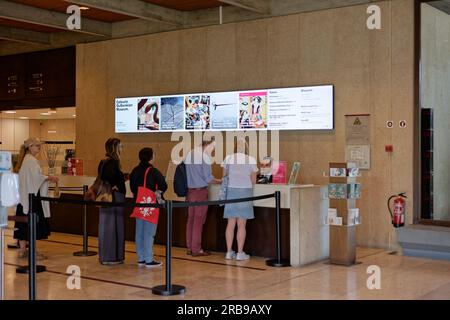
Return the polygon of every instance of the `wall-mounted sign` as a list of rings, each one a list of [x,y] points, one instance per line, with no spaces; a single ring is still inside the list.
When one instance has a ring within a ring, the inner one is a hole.
[[[365,145],[370,144],[370,115],[346,115],[346,144],[351,145]]]
[[[19,78],[17,74],[14,74],[7,77],[7,93],[10,94],[14,95],[15,94],[18,92],[19,83],[18,82]]]
[[[33,73],[29,79],[28,84],[28,90],[32,92],[42,92],[43,90],[43,83],[44,85],[43,77],[43,73]]]
[[[370,169],[370,145],[347,145],[346,148],[345,153],[345,157],[347,162],[354,162],[356,163],[356,167],[360,169]]]

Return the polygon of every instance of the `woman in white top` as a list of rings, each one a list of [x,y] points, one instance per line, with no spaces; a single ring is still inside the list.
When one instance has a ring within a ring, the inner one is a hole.
[[[37,156],[41,150],[41,141],[36,138],[28,138],[21,147],[19,159],[13,171],[19,174],[19,184],[20,202],[17,206],[16,212],[16,216],[19,217],[28,215],[30,206],[29,201],[29,193],[36,195],[47,196],[48,192],[48,181],[58,182],[57,177],[43,175]],[[33,204],[33,211],[37,214],[36,235],[36,240],[46,239],[50,233],[48,221],[50,217],[49,201],[35,201]],[[14,238],[19,240],[19,257],[23,258],[27,256],[26,243],[28,240],[28,223],[16,221],[15,226]],[[43,258],[40,254],[38,257]]]
[[[253,196],[253,186],[256,181],[256,175],[258,171],[255,159],[248,155],[248,146],[245,140],[238,140],[235,149],[235,153],[226,157],[222,165],[224,180],[229,180],[226,189],[226,199],[244,198]],[[251,257],[243,251],[246,235],[246,220],[254,218],[253,205],[252,201],[245,202],[225,204],[224,214],[224,218],[228,219],[226,234],[227,250],[226,259],[247,260]],[[238,249],[237,254],[232,249],[234,238],[234,231],[237,223],[238,228],[237,233],[237,239]]]

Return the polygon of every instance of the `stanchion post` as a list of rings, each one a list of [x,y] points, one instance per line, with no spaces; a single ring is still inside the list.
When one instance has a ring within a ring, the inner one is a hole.
[[[4,298],[4,228],[0,226],[0,272],[0,300],[1,302]]]
[[[96,252],[92,251],[88,251],[88,241],[87,220],[87,206],[85,203],[83,206],[83,251],[74,252],[73,255],[76,256],[93,256],[97,254]],[[88,191],[88,187],[87,185],[83,185],[83,196]]]
[[[290,266],[290,262],[289,259],[282,259],[281,256],[281,195],[280,191],[276,191],[274,194],[275,200],[276,218],[276,252],[277,258],[273,259],[266,260],[266,265],[274,267],[286,267]]]
[[[28,255],[29,262],[29,300],[36,300],[36,217],[33,206],[33,200],[34,195],[30,193],[29,196],[29,257]]]
[[[172,226],[173,206],[173,202],[169,200],[166,203],[167,222],[166,241],[166,266],[165,270],[166,274],[166,284],[153,287],[152,292],[153,294],[158,295],[166,296],[184,294],[185,292],[185,287],[183,286],[171,284],[171,257],[172,235]]]

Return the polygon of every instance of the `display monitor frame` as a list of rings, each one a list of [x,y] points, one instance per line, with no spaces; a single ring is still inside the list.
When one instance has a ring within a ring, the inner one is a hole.
[[[334,117],[335,111],[335,97],[333,84],[323,84],[321,85],[282,87],[264,89],[256,89],[225,91],[213,91],[201,93],[193,93],[171,94],[156,96],[115,97],[115,133],[120,134],[130,133],[183,132],[250,131],[330,131],[335,129]],[[319,105],[297,105],[307,101],[307,91],[316,91],[326,90],[326,97],[313,96],[312,100],[320,98],[327,99],[326,101],[319,101],[327,104],[324,116],[326,120],[323,125],[296,127],[277,123],[274,110],[279,109],[278,118],[285,118],[285,121],[297,124],[295,117],[306,123],[312,119],[300,115],[303,111],[291,114],[283,114],[283,107],[290,112],[299,107],[304,108],[310,107],[317,110],[323,107]],[[118,122],[119,111],[125,114]],[[294,99],[295,101],[284,102],[283,98]],[[219,112],[216,108],[221,108],[228,111]],[[277,97],[277,94],[281,96],[285,93],[286,97]],[[137,129],[122,128],[126,126]],[[127,123],[125,116],[129,118]],[[223,115],[228,112],[228,116]]]

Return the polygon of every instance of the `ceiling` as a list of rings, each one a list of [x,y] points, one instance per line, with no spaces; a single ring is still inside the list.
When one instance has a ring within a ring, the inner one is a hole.
[[[186,0],[182,1],[178,0],[143,0],[146,2],[165,7],[177,10],[184,11],[189,11],[205,9],[218,7],[222,5],[227,5],[216,0]]]
[[[439,1],[434,1],[428,2],[426,3],[450,15],[450,0],[441,0]]]
[[[68,6],[74,3],[67,2],[63,0],[9,0],[9,2],[21,4],[37,8],[64,13],[65,14]],[[128,16],[94,8],[89,8],[91,9],[82,11],[82,16],[96,20],[104,22],[115,22],[127,20],[134,18],[129,16]]]
[[[41,109],[36,109],[16,110],[12,112],[16,113],[10,113],[11,111],[4,111],[0,112],[0,119],[20,119],[18,120],[27,119],[31,120],[36,119],[46,120],[57,119],[74,119],[76,114],[76,107],[67,107],[65,108],[57,108],[51,109],[47,108]],[[41,114],[44,113],[45,115]]]
[[[368,5],[375,0],[125,0],[0,0],[0,55],[10,54],[70,46],[80,43],[99,41],[189,28],[252,20],[285,15],[357,5]],[[71,13],[66,13],[67,8],[71,5],[88,8],[81,11],[81,29],[69,29],[66,23],[70,17]],[[437,1],[446,4],[449,0]]]

